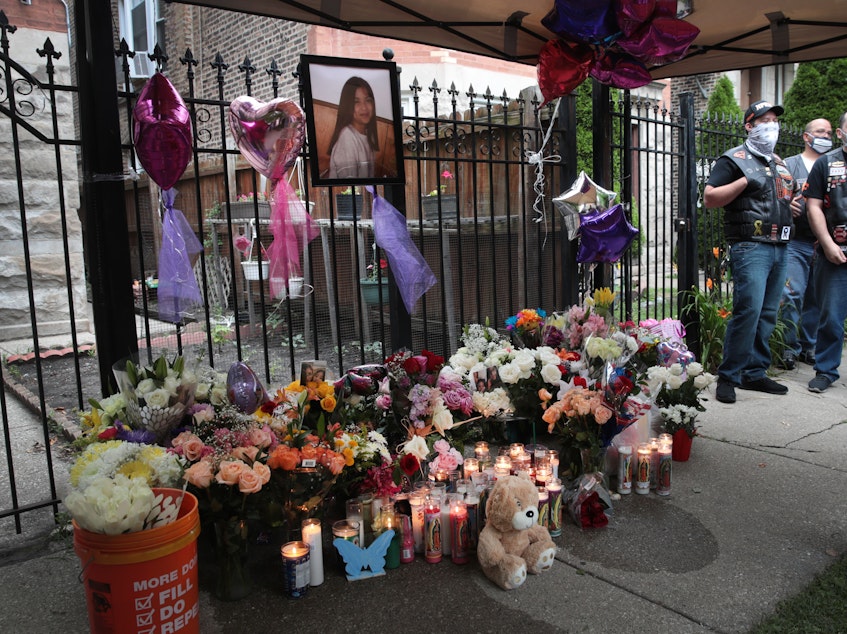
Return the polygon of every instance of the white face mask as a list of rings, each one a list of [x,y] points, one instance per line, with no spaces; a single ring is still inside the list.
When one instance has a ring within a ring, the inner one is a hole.
[[[779,134],[779,122],[769,122],[761,123],[752,128],[748,135],[747,143],[753,151],[765,157],[769,158],[773,151],[777,142]]]
[[[827,137],[812,137],[811,143],[809,143],[809,147],[813,150],[819,154],[823,154],[831,149],[833,144],[831,139]]]

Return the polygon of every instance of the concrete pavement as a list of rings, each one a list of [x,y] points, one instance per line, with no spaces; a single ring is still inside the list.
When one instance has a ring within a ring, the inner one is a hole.
[[[814,373],[807,365],[775,377],[790,387],[785,397],[738,390],[738,402],[728,406],[710,398],[688,463],[674,463],[672,493],[669,497],[629,495],[616,502],[607,528],[583,531],[567,521],[556,563],[548,573],[527,579],[525,586],[507,593],[490,584],[474,562],[461,567],[446,560],[433,566],[420,559],[378,578],[350,583],[328,566],[324,585],[311,589],[301,601],[282,596],[277,546],[255,546],[251,559],[256,588],[253,595],[236,603],[221,603],[211,596],[208,574],[201,569],[201,631],[215,633],[266,631],[325,632],[330,629],[385,631],[506,631],[518,628],[535,632],[744,632],[775,609],[778,602],[797,593],[847,549],[847,385],[842,378],[823,394],[809,393],[805,386]],[[4,583],[0,585],[0,631],[18,632],[87,631],[84,591],[78,579],[80,567],[68,537],[50,540],[33,535],[31,549],[8,553],[0,562]],[[28,424],[39,426],[30,414]]]

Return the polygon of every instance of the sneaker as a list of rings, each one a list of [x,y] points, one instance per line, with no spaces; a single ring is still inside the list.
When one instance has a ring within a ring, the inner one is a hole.
[[[808,390],[817,393],[821,393],[829,388],[833,381],[825,375],[821,374],[817,374],[808,384]]]
[[[718,401],[731,404],[736,402],[735,386],[731,383],[720,379],[717,384],[716,393],[716,397]]]
[[[781,368],[787,370],[793,370],[796,365],[796,361],[797,357],[793,351],[786,351],[783,357],[778,361],[777,365]]]
[[[761,378],[753,380],[742,380],[740,387],[743,389],[762,392],[771,394],[782,395],[786,394],[788,390],[787,386],[780,384],[766,376],[761,377]]]
[[[814,366],[816,360],[814,350],[810,351],[803,351],[798,355],[797,360],[807,365]]]

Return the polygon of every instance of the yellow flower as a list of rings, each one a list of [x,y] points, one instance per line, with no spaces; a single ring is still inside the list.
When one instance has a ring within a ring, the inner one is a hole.
[[[327,412],[333,412],[337,404],[334,395],[327,395],[320,400],[320,405],[323,410]]]
[[[353,466],[354,462],[354,455],[352,449],[348,448],[344,448],[341,452],[345,459],[345,466]]]
[[[611,307],[614,302],[616,295],[617,294],[607,287],[601,287],[603,288],[596,289],[593,294],[594,304],[600,309],[606,309]]]
[[[132,460],[120,466],[116,474],[124,475],[130,479],[137,478],[142,478],[150,485],[152,481],[153,472],[149,464],[146,463],[142,460]]]
[[[326,382],[322,382],[318,384],[317,391],[318,397],[321,399],[334,395],[335,390],[333,386]]]

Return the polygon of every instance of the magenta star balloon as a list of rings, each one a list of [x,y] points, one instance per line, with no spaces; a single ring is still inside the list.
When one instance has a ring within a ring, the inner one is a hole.
[[[582,220],[579,230],[580,241],[577,256],[578,263],[597,262],[617,262],[640,231],[628,223],[621,204],[617,204],[607,210],[602,211],[594,217]]]
[[[271,179],[281,179],[296,160],[305,140],[305,115],[297,103],[286,99],[275,99],[265,104],[249,96],[237,97],[230,105],[229,116],[230,130],[243,157],[260,173]]]
[[[141,91],[133,111],[134,124],[133,131],[133,139],[137,156],[142,166],[156,184],[164,190],[169,189],[175,185],[184,172],[192,157],[192,138],[190,114],[183,100],[176,89],[164,75],[157,72],[150,78]]]

